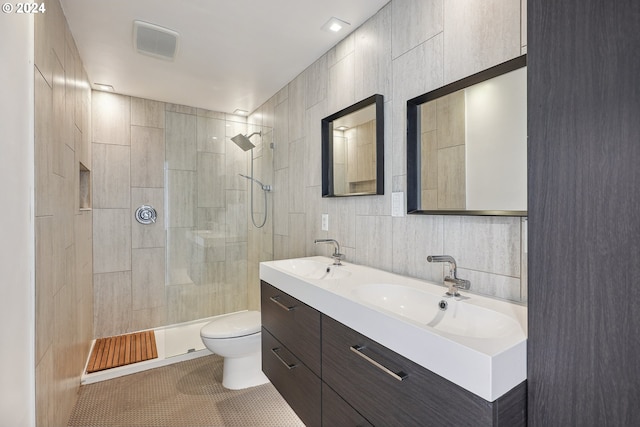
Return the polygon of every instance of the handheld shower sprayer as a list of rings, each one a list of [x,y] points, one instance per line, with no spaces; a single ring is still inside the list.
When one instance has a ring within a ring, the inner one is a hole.
[[[255,178],[253,176],[253,161],[254,163],[253,153],[251,153],[251,177],[240,173],[239,175],[259,185],[264,193],[264,217],[262,222],[259,226],[254,219],[253,198],[253,185],[251,185],[251,192],[250,196],[251,200],[251,220],[255,227],[260,228],[264,226],[267,219],[267,192],[271,191],[271,185],[264,184]],[[250,140],[251,136],[257,135],[262,136],[261,130],[248,135],[238,134],[231,138],[232,142],[233,142],[244,151],[254,150],[255,146]]]

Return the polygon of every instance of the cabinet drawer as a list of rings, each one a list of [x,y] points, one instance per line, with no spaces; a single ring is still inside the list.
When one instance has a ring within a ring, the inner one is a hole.
[[[263,327],[262,332],[262,368],[264,373],[306,426],[321,426],[321,392],[322,388],[321,381],[313,372],[302,363]]]
[[[326,316],[322,316],[322,379],[372,424],[380,426],[457,426],[465,425],[486,426],[493,426],[493,408],[492,404],[433,373],[370,339]]]
[[[321,352],[320,347],[320,312],[312,308],[265,282],[261,280],[261,301],[262,325],[290,351],[319,377],[320,375]]]
[[[344,427],[373,427],[370,423],[325,383],[322,383],[322,425],[325,427],[337,426]]]

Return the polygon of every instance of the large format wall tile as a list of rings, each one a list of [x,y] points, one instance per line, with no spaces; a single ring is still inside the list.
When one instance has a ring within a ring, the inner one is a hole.
[[[392,61],[391,32],[392,8],[391,3],[387,5],[355,31],[355,65],[355,82],[354,87],[356,100],[364,99],[376,93],[382,94],[387,102],[392,99],[391,80]]]
[[[167,170],[168,179],[167,177],[168,211],[166,213],[168,221],[168,227],[193,227],[195,223],[196,195],[196,173],[191,171]]]
[[[454,256],[460,267],[484,272],[516,277],[520,277],[520,217],[488,217],[466,216],[447,216],[445,221],[444,228],[445,243],[443,252]]]
[[[223,118],[221,119],[197,116],[197,151],[224,154],[225,148],[226,122]]]
[[[166,143],[166,156],[167,168],[175,170],[196,170],[196,116],[192,115],[172,112],[167,112],[165,125]]]
[[[225,207],[225,195],[224,191],[225,179],[225,156],[222,154],[218,154],[206,152],[199,152],[197,158],[197,207]]]
[[[444,46],[445,56],[444,71],[445,83],[449,83],[516,57],[520,55],[521,17],[521,7],[520,2],[512,0],[449,0],[444,2]]]
[[[95,153],[93,160],[93,206],[96,208],[130,208],[129,192],[130,184],[130,147],[107,144],[94,144],[93,149]]]
[[[393,17],[392,49],[394,60],[398,57],[441,32],[443,27],[443,0],[404,0],[391,2]]]
[[[122,271],[126,271],[131,269],[131,213],[130,209],[96,209],[93,211],[94,217],[94,273],[100,273]]]
[[[126,96],[97,91],[94,91],[92,95],[92,111],[91,115],[92,127],[92,142],[97,143],[101,143],[123,145],[130,145],[130,126],[131,118],[130,103],[130,98]]]
[[[157,187],[162,188],[164,185],[164,171],[165,151],[164,130],[158,128],[131,126],[131,187]]]
[[[122,271],[118,272],[99,274],[94,274],[94,282],[95,298],[94,302],[95,312],[94,316],[95,318],[94,333],[96,338],[105,337],[122,334],[130,331],[131,317],[131,271]]]
[[[162,102],[133,97],[131,99],[131,126],[139,126],[159,128],[165,128],[165,104]]]
[[[132,310],[138,310],[165,306],[165,248],[147,248],[145,249],[132,249],[132,270],[131,274],[132,282]]]

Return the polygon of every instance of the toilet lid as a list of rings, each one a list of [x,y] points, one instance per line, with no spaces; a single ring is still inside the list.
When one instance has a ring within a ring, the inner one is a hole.
[[[200,336],[208,338],[229,338],[245,336],[260,332],[261,328],[261,315],[259,311],[246,311],[223,316],[213,320],[205,325],[200,332]]]

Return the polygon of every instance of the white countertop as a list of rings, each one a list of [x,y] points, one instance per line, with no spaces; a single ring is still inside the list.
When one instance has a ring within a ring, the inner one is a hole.
[[[357,291],[368,285],[381,283],[413,288],[431,293],[440,298],[446,290],[444,286],[367,267],[343,262],[344,266],[336,267],[348,273],[347,277],[316,279],[301,276],[293,273],[289,265],[296,260],[280,260],[260,263],[260,278],[284,292],[407,358],[488,401],[495,400],[526,379],[526,358],[527,310],[525,306],[463,292],[464,300],[453,304],[468,304],[499,313],[512,326],[508,334],[496,337],[482,338],[456,335],[437,330],[425,324],[373,305],[358,298]],[[333,263],[330,258],[318,256],[298,259],[320,262],[329,266]]]

